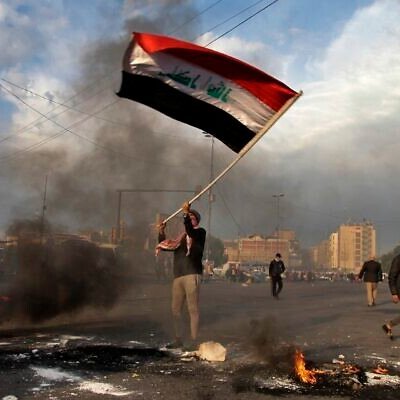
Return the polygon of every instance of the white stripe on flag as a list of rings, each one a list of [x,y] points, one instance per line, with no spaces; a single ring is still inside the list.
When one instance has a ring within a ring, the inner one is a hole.
[[[253,132],[257,133],[275,113],[272,109],[239,85],[215,73],[192,64],[180,59],[164,53],[155,53],[151,56],[138,45],[136,43],[128,60],[124,64],[124,70],[128,73],[150,77],[157,79],[178,90],[221,109],[230,114]]]

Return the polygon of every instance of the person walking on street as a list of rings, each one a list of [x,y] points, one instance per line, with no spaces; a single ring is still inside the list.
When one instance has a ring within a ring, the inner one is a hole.
[[[398,303],[400,300],[400,253],[392,261],[388,277],[389,288],[392,296],[393,303]],[[383,325],[382,328],[389,338],[393,340],[392,328],[400,323],[400,316],[398,316]]]
[[[363,279],[366,285],[367,299],[367,306],[371,307],[376,305],[377,292],[378,286],[378,282],[382,281],[382,268],[380,263],[376,260],[374,255],[369,260],[364,263],[358,275],[358,279]]]
[[[275,299],[279,299],[279,294],[282,290],[283,286],[282,278],[282,274],[285,270],[285,266],[281,258],[282,258],[280,253],[277,253],[274,259],[270,262],[269,269],[269,273],[271,284],[272,295]]]
[[[156,251],[163,250],[174,252],[173,265],[172,304],[171,306],[174,325],[174,330],[175,336],[174,341],[166,346],[169,348],[179,348],[183,347],[181,320],[182,309],[185,301],[189,312],[190,320],[191,343],[185,347],[185,350],[196,350],[196,342],[198,334],[199,322],[199,295],[201,279],[203,271],[203,266],[202,261],[206,236],[206,232],[204,228],[199,227],[201,216],[196,210],[190,208],[190,204],[187,202],[182,205],[183,213],[183,221],[185,229],[184,233],[174,240],[166,240],[165,228],[166,224],[162,223],[159,228],[158,246],[156,247]]]

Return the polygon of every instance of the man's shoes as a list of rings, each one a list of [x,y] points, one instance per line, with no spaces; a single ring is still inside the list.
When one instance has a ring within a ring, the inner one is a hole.
[[[169,349],[178,349],[183,347],[183,344],[181,340],[180,339],[176,339],[176,340],[166,345],[166,348]]]
[[[382,328],[385,333],[386,333],[390,340],[393,340],[392,330],[387,324],[383,324],[385,325],[382,325]]]

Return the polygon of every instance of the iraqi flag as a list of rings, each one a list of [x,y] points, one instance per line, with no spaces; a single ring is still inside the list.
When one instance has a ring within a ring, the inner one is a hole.
[[[299,94],[282,82],[252,66],[227,55],[190,43],[168,37],[144,33],[134,33],[130,44],[124,56],[121,89],[116,95],[142,103],[175,119],[198,128],[214,136],[234,151],[239,152],[268,122],[287,102]]]

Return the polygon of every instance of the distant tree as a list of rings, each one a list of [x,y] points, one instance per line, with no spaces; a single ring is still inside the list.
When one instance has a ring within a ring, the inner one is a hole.
[[[390,268],[391,264],[392,261],[394,257],[400,254],[400,245],[397,245],[393,250],[381,256],[381,258],[382,268],[384,272],[388,272]]]
[[[210,247],[210,260],[213,261],[215,266],[219,266],[225,263],[227,259],[227,257],[225,254],[223,241],[219,239],[210,235],[209,239]],[[206,258],[206,253],[205,256]]]

